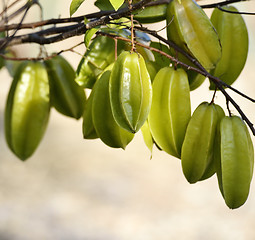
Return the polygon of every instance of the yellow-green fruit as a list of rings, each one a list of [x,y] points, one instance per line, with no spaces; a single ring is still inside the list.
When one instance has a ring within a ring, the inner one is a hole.
[[[203,10],[195,1],[191,0],[174,0],[169,3],[167,11],[167,35],[168,39],[173,41],[180,47],[185,50],[190,52],[201,64],[205,69],[209,70],[214,68],[216,64],[219,60],[221,56],[221,47],[220,43],[219,38],[210,20],[207,16]]]
[[[92,111],[93,93],[93,89],[89,96],[85,104],[83,115],[83,119],[82,130],[84,139],[94,139],[98,138],[93,122],[92,117]]]
[[[85,104],[83,115],[83,122],[82,127],[83,135],[84,139],[94,139],[98,138],[97,132],[96,132],[92,117],[92,107],[94,92],[94,86]],[[99,79],[105,71],[110,70],[112,69],[113,63],[111,64],[105,68],[104,72],[100,73],[98,77]]]
[[[191,183],[195,183],[200,180],[204,178],[204,175],[213,160],[214,149],[214,145],[216,129],[217,125],[219,121],[219,117],[216,108],[214,104],[210,104],[206,102],[203,102],[197,107],[192,116],[188,125],[184,140],[182,147],[181,156],[182,169],[187,181]]]
[[[142,56],[134,52],[132,53],[125,51],[120,54],[118,58],[114,64],[111,74],[109,86],[111,106],[114,118],[117,123],[123,128],[130,132],[134,133],[138,131],[142,126],[146,120],[148,116],[150,110],[152,97],[152,90],[150,77],[146,67],[145,62]]]
[[[153,149],[154,142],[150,129],[149,124],[147,119],[144,124],[141,128],[142,135],[143,135],[144,142],[147,147],[150,151],[151,153]]]
[[[186,72],[182,69],[173,70],[175,68],[167,67],[163,67],[157,74],[154,79],[153,84],[153,96],[151,110],[149,116],[149,123],[152,135],[159,147],[169,154],[179,158],[181,157],[181,149],[185,134],[187,126],[191,116],[190,96],[189,85]]]
[[[218,158],[216,151],[216,147],[218,143],[218,135],[220,126],[220,122],[221,120],[225,115],[224,111],[219,105],[215,104],[214,105],[214,106],[217,112],[218,116],[218,121],[216,126],[216,130],[214,140],[214,145],[213,156],[212,161],[210,161],[206,168],[206,169],[203,175],[199,180],[200,181],[207,179],[214,175],[216,172],[217,157]]]
[[[192,91],[196,89],[201,86],[201,84],[205,81],[206,77],[192,70],[185,69],[186,72],[188,77],[189,83],[190,91]],[[172,56],[174,56],[180,61],[192,67],[196,67],[193,63],[184,56],[181,54],[176,54],[176,51],[174,49],[170,49],[170,52]]]
[[[47,66],[48,77],[49,75],[51,105],[55,107],[56,110],[65,115],[77,119],[81,118],[84,108],[84,104],[86,99],[84,89],[75,82],[75,73],[71,65],[61,56],[56,56],[49,60],[45,61],[45,65]]]
[[[219,62],[217,63],[216,68],[211,71],[211,74],[219,78],[224,82],[230,85],[236,80],[242,71],[246,61],[248,52],[249,40],[248,35],[248,31],[244,20],[241,14],[235,14],[222,11],[216,8],[212,13],[211,20],[219,35],[222,47],[222,56]],[[235,12],[238,12],[236,8],[232,6],[227,6],[222,9]],[[211,82],[210,89],[215,90],[215,85]]]
[[[128,143],[133,139],[134,136],[135,135],[120,127],[114,120],[112,112],[110,103],[109,90],[109,82],[111,71],[109,70],[104,72],[94,85],[93,91],[94,97],[93,95],[92,110],[92,118],[95,129],[98,136],[105,144],[111,147],[116,148],[120,148],[125,149]]]
[[[206,78],[205,76],[190,70],[187,70],[187,73],[189,81],[190,91],[192,91],[196,89],[201,86],[203,82],[204,82]]]
[[[244,122],[240,118],[236,116],[230,117],[224,117],[221,122],[220,127],[220,140],[218,150],[219,159],[218,160],[220,164],[217,164],[217,174],[219,186],[221,190],[226,203],[229,208],[234,209],[239,207],[244,204],[248,197],[250,186],[251,178],[252,180],[254,161],[254,151],[252,141],[249,134],[248,130]]]
[[[166,14],[167,4],[160,4],[162,5],[150,6],[149,6],[141,10],[134,12],[134,19],[138,20],[141,23],[153,23],[165,20],[166,18]],[[135,3],[139,2],[139,0],[134,0],[133,3]],[[156,1],[158,0],[154,0],[152,1]]]
[[[83,87],[92,89],[95,82],[100,73],[109,65],[115,61],[115,44],[114,40],[106,36],[97,36],[92,42],[82,58],[78,66],[76,73],[76,82]],[[118,41],[118,53],[124,49],[125,45],[124,41]]]
[[[148,49],[140,46],[136,46],[136,50],[141,56],[142,54],[142,56],[146,62],[148,61],[152,61],[154,60],[154,56],[151,50]],[[148,45],[147,42],[145,42],[140,40],[137,42],[144,44],[144,45]],[[127,51],[130,51],[131,50],[131,46],[128,46]]]
[[[155,62],[151,61],[146,61],[146,67],[150,76],[151,81],[152,83],[157,73],[157,68],[156,70]]]
[[[24,62],[18,69],[14,77],[8,97],[5,112],[5,130],[6,140],[9,147],[19,159],[25,160],[33,154],[40,142],[43,136],[47,126],[50,110],[49,87],[48,75],[44,64],[40,62]]]

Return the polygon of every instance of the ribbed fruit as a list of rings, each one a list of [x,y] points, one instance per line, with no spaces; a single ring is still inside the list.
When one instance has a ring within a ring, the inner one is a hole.
[[[168,39],[173,41],[180,47],[192,54],[201,64],[205,69],[209,70],[214,68],[216,64],[219,60],[221,56],[221,47],[220,43],[219,38],[210,20],[207,16],[203,10],[195,1],[191,0],[174,0],[169,3],[167,11],[167,35]]]
[[[145,61],[141,55],[134,52],[132,53],[125,51],[120,54],[118,58],[114,64],[111,74],[109,86],[111,106],[114,118],[117,123],[123,128],[133,133],[137,132],[142,126],[146,120],[148,116],[150,110],[152,97],[152,90],[150,77],[146,67]]]
[[[187,76],[186,72],[182,69],[175,69],[171,67],[163,67],[157,74],[154,79],[153,84],[153,96],[151,110],[149,116],[149,123],[152,135],[159,147],[169,154],[179,158],[181,157],[181,149],[185,134],[187,126],[191,116],[190,95],[189,85]]]
[[[236,116],[228,117],[227,116],[222,119],[220,126],[220,131],[218,151],[218,163],[216,166],[219,187],[225,200],[225,202],[229,208],[234,209],[239,207],[245,203],[248,197],[249,193],[250,185],[253,173],[254,159],[254,151],[252,141],[247,128],[245,124],[240,117]]]
[[[75,82],[75,72],[70,64],[61,56],[56,56],[49,60],[45,61],[45,65],[47,66],[47,70],[49,78],[50,88],[50,95],[51,105],[55,107],[56,110],[65,115],[77,119],[81,118],[84,108],[84,104],[86,99],[84,89]]]
[[[248,52],[249,42],[248,31],[244,20],[241,14],[235,14],[222,11],[216,8],[212,13],[211,20],[213,24],[219,35],[222,47],[222,56],[219,62],[217,63],[216,68],[211,71],[211,74],[219,78],[224,82],[230,85],[236,80],[242,71],[244,67],[247,58]],[[223,8],[223,9],[235,12],[238,12],[236,8],[232,6],[227,6]],[[216,89],[214,83],[211,83],[210,88],[212,90]]]
[[[7,143],[9,147],[18,158],[25,160],[33,154],[40,142],[45,132],[49,118],[50,110],[49,85],[47,72],[44,64],[40,62],[24,62],[19,67],[16,73],[10,89],[6,105],[5,114],[5,134]]]
[[[109,82],[111,71],[107,69],[101,76],[97,81],[93,89],[93,94],[94,94],[93,98],[92,107],[92,118],[95,129],[98,136],[105,144],[111,147],[116,148],[120,148],[125,149],[128,143],[133,139],[134,135],[121,127],[116,123],[113,116],[110,102],[109,91]]]
[[[204,102],[197,107],[192,116],[188,125],[183,144],[181,154],[182,169],[185,176],[188,182],[192,183],[196,183],[197,181],[202,180],[205,176],[206,171],[210,175],[208,167],[210,168],[211,162],[213,161],[215,136],[217,124],[219,123],[219,118],[218,113],[216,109],[215,104],[211,104]]]

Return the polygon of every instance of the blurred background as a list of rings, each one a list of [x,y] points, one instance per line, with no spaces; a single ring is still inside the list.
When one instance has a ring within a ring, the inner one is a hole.
[[[216,176],[206,181],[191,185],[184,178],[179,160],[154,148],[152,160],[149,152],[143,141],[142,136],[139,132],[126,150],[111,149],[98,140],[83,140],[81,128],[82,120],[77,121],[63,116],[52,109],[49,125],[46,133],[38,149],[32,157],[25,162],[18,160],[7,147],[4,137],[3,114],[7,95],[12,79],[4,68],[0,73],[0,240],[133,240],[168,240],[172,239],[185,240],[251,240],[255,239],[254,221],[255,217],[255,185],[253,180],[247,202],[237,210],[230,210],[225,204],[218,187]],[[255,16],[246,16],[245,19],[249,30],[250,44],[249,54],[244,71],[233,86],[255,99],[254,67],[255,63]],[[44,0],[40,2],[44,9],[44,18],[68,17],[70,0]],[[201,87],[191,93],[192,111],[203,101],[210,101],[213,93],[208,91],[209,84],[207,80]],[[251,121],[255,124],[255,105],[228,90],[231,95],[238,103]],[[59,51],[73,46],[75,41],[80,42],[84,38],[80,37],[55,44],[46,47],[49,53]],[[38,46],[25,45],[16,47],[19,56],[36,56],[34,50],[39,51]],[[93,5],[93,1],[87,0],[75,15],[81,15],[97,10]],[[255,1],[234,4],[241,11],[248,11],[255,12]],[[72,64],[75,69],[80,59],[79,55],[70,52],[63,54]],[[40,20],[38,7],[34,6],[30,11],[27,22]],[[216,97],[216,103],[221,105],[225,109],[225,99],[219,92]],[[163,28],[164,22],[151,27],[158,29]],[[81,54],[85,51],[85,47],[81,46],[77,49]],[[232,112],[236,113],[235,109],[231,107]]]

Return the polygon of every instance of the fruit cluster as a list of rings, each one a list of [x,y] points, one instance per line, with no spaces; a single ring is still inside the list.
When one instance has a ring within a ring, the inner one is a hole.
[[[160,53],[149,50],[153,48],[177,58],[182,62],[190,66],[195,66],[193,62],[164,45],[154,42],[147,43],[142,37],[148,37],[136,31],[136,41],[145,44],[148,48],[130,46],[127,42],[119,41],[117,45],[113,39],[103,35],[96,36],[82,58],[76,72],[61,55],[42,62],[25,62],[20,64],[15,71],[14,78],[7,100],[5,115],[5,128],[6,138],[9,148],[22,160],[29,158],[36,149],[46,129],[51,106],[64,115],[78,119],[82,116],[83,122],[82,127],[84,139],[100,139],[110,147],[124,149],[132,140],[135,134],[141,129],[146,144],[152,152],[153,145],[173,156],[180,159],[184,175],[189,183],[194,183],[207,179],[216,173],[220,190],[228,207],[238,209],[247,199],[253,172],[254,158],[253,144],[247,128],[242,119],[237,116],[225,116],[223,109],[212,100],[211,103],[203,102],[191,114],[190,91],[199,87],[206,77],[194,71],[187,70],[165,58]],[[232,14],[215,9],[210,20],[202,9],[192,0],[172,0],[169,4],[157,6],[159,10],[156,20],[167,20],[167,38],[199,62],[208,72],[230,85],[236,80],[243,68],[247,57],[248,47],[248,33],[243,18],[238,14]],[[135,18],[143,23],[156,22],[152,8],[148,7],[141,13],[136,14]],[[114,33],[117,35],[128,36],[128,31],[122,29]],[[91,90],[87,100],[83,88]],[[231,6],[224,9],[237,12],[235,8]],[[210,89],[215,91],[215,85],[211,82]],[[110,32],[106,28],[101,31]]]
[[[5,112],[5,133],[8,146],[15,155],[22,160],[25,160],[33,154],[40,142],[45,132],[49,118],[51,106],[64,115],[78,119],[83,114],[85,99],[85,94],[83,88],[78,85],[74,80],[75,76],[75,72],[69,63],[62,56],[56,56],[50,60],[43,62],[36,61],[36,62],[25,61],[19,65],[16,72],[8,95]]]

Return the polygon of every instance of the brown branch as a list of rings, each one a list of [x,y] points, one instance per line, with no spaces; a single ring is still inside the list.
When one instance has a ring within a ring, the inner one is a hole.
[[[8,39],[8,45],[27,43],[32,42],[42,44],[49,44],[54,42],[61,41],[70,37],[80,35],[86,32],[86,30],[102,25],[105,25],[114,19],[118,19],[125,16],[130,16],[133,10],[134,11],[142,8],[152,0],[143,0],[135,4],[131,7],[118,10],[117,12],[113,11],[108,15],[103,15],[99,18],[93,19],[85,25],[83,24],[83,20],[78,21],[78,24],[60,28],[58,27],[54,27],[43,31],[39,31],[35,33],[9,38],[0,39],[0,43]],[[157,49],[154,49],[138,42],[137,45],[156,51],[169,58],[174,62],[186,68],[197,72],[207,77],[214,82],[218,89],[223,93],[225,97],[227,102],[231,102],[243,119],[247,124],[255,136],[255,130],[252,124],[243,112],[235,101],[229,95],[225,90],[224,87],[228,87],[232,90],[254,102],[254,100],[234,89],[223,82],[219,79],[209,74],[198,61],[184,51],[172,42],[165,39],[159,35],[155,31],[151,31],[145,28],[140,27],[140,31],[141,30],[150,34],[158,39],[162,41],[182,54],[190,60],[196,67],[192,67],[179,61],[179,60]],[[235,2],[239,2],[242,0],[231,0],[229,1],[225,1],[216,5],[206,5],[202,6],[203,8],[224,6],[224,5]],[[74,20],[72,19],[66,20],[60,19],[62,20],[53,20],[55,21],[70,22]],[[54,21],[52,20],[47,21],[42,21],[39,23],[44,24],[49,24],[49,21]],[[20,22],[16,31],[16,32],[23,26]],[[55,36],[47,38],[45,36],[53,35],[51,34],[55,34]],[[9,26],[4,26],[4,31],[7,27]],[[98,15],[102,14],[102,12],[99,12]],[[61,33],[57,35],[56,33]],[[40,25],[38,24],[36,27]]]
[[[250,1],[248,0],[227,0],[220,2],[211,4],[201,5],[200,6],[200,7],[205,8],[216,8],[221,6],[225,6],[229,4],[240,2],[245,1]]]
[[[215,80],[211,80],[214,81],[215,81],[222,86],[226,87],[230,89],[243,97],[253,102],[255,102],[255,100],[244,94],[238,90],[229,85],[222,81],[220,79],[209,74],[206,70],[196,59],[186,52],[181,48],[173,42],[166,39],[157,34],[157,32],[155,31],[148,30],[147,28],[141,27],[136,27],[136,29],[146,32],[151,35],[155,37],[180,53],[184,56],[196,66],[197,68],[192,67],[186,64],[186,66],[184,65],[182,66],[201,74],[209,78],[209,76]],[[178,62],[176,63],[181,65],[184,63]],[[172,61],[176,62],[175,60]],[[206,73],[207,75],[203,74]]]
[[[254,136],[255,136],[255,128],[254,128],[252,123],[241,109],[237,103],[235,101],[226,91],[223,86],[223,82],[218,78],[213,76],[204,69],[199,62],[197,68],[190,66],[182,62],[170,55],[160,50],[143,44],[138,42],[136,42],[136,44],[144,48],[157,52],[166,57],[177,64],[182,66],[183,67],[201,74],[213,81],[217,87],[223,94],[225,97],[227,102],[231,102],[231,103],[235,108],[251,130]],[[115,38],[120,40],[125,41],[131,42],[131,40],[119,36],[113,35],[106,33],[99,32],[96,34],[106,35],[112,38]],[[164,40],[165,43],[170,43],[167,45],[171,46],[174,45],[167,40],[156,34],[155,37],[160,37],[160,40]],[[243,94],[241,95],[247,98],[253,102],[255,102],[255,100],[250,98]],[[196,62],[198,61],[193,61]]]
[[[255,15],[255,13],[249,12],[244,12],[236,11],[238,12],[229,10],[223,8],[219,6],[217,6],[218,9],[224,12],[230,13],[233,14],[250,15]]]
[[[13,38],[14,38],[16,34],[19,30],[19,26],[18,25],[17,30],[16,28],[14,32],[10,37],[4,38],[3,37],[4,41],[1,45],[0,43],[0,51],[6,48],[7,45],[8,47],[9,42],[11,42]],[[20,25],[22,24],[29,10],[32,6],[33,4],[37,3],[37,0],[34,0],[26,2],[31,4],[26,4],[26,8],[24,13],[19,24]],[[8,22],[8,19],[4,19],[7,20]]]
[[[45,44],[49,44],[61,41],[74,36],[78,36],[85,33],[89,29],[102,25],[105,25],[114,19],[118,19],[122,17],[130,15],[134,11],[141,8],[147,3],[152,0],[143,0],[131,6],[131,8],[127,8],[121,9],[117,11],[113,11],[111,15],[104,16],[98,19],[92,20],[85,25],[82,23],[78,24],[74,27],[75,25],[62,28],[57,27],[51,28],[46,30],[14,37],[12,39],[8,38],[4,38],[0,39],[0,45],[8,39],[8,46],[26,43],[37,43],[42,45]],[[49,38],[43,37],[54,33],[58,33],[61,32],[59,35]],[[84,15],[83,18],[84,21]]]
[[[80,23],[84,21],[84,18],[88,19],[99,18],[106,15],[112,14],[115,11],[100,11],[102,12],[98,12],[76,17],[68,18],[51,19],[42,21],[35,22],[23,24],[20,27],[20,29],[35,29],[35,28],[43,26],[60,24],[73,23],[75,22]],[[19,24],[9,24],[11,25],[0,26],[0,32],[3,31],[16,29],[18,25]]]
[[[27,10],[26,9],[31,7],[33,4],[37,4],[38,0],[29,0],[31,1],[27,1],[26,4],[23,5],[23,6],[13,13],[14,14],[9,15],[7,19],[4,19],[0,21],[0,25],[3,25],[7,20],[7,22],[12,19],[14,18],[23,12]]]
[[[62,24],[76,22],[80,23],[84,21],[84,18],[89,19],[94,19],[93,23],[94,22],[98,19],[102,18],[103,17],[109,17],[113,19],[117,19],[121,17],[129,15],[133,11],[137,10],[141,8],[152,0],[143,0],[138,3],[132,5],[131,9],[127,8],[121,9],[117,12],[113,10],[111,11],[102,11],[94,13],[84,15],[76,17],[68,18],[52,19],[41,21],[30,23],[28,23],[20,25],[20,29],[32,29],[43,26],[54,24]],[[1,26],[2,24],[0,22],[0,31],[12,30],[17,28],[18,24],[13,24],[9,25]]]
[[[51,54],[50,56],[44,57],[28,58],[12,57],[6,56],[5,54],[1,54],[0,52],[0,56],[6,60],[19,61],[40,61],[44,60],[42,61],[48,60],[54,57],[63,53],[63,52],[72,51],[73,53],[73,49],[85,43],[83,42],[81,42],[67,49],[62,50],[56,53]]]
[[[0,13],[0,17],[4,14],[5,14],[7,10],[8,10],[22,0],[16,0],[16,1],[9,5],[10,6],[5,7],[3,11]]]

